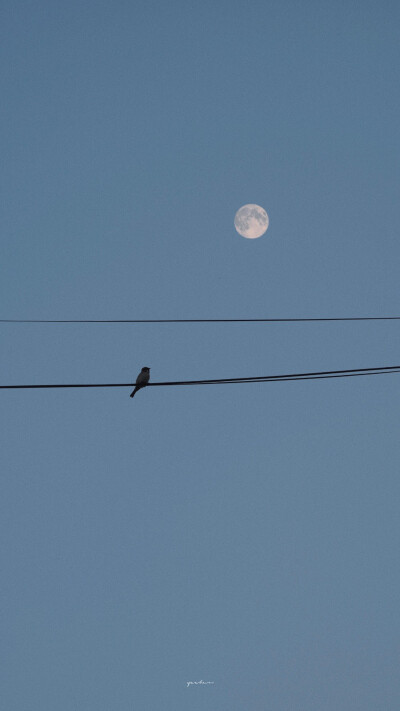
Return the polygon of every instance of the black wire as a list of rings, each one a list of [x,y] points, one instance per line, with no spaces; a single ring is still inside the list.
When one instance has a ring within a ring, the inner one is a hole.
[[[210,319],[109,319],[73,320],[75,319],[61,320],[33,319],[0,319],[0,323],[37,324],[132,324],[190,323],[268,323],[301,322],[318,322],[371,321],[387,321],[400,320],[400,316],[383,316],[379,317],[343,317],[321,318],[254,318]]]
[[[385,367],[354,369],[301,373],[267,376],[261,376],[245,378],[204,380],[188,381],[173,381],[149,383],[144,387],[190,385],[238,384],[243,383],[277,382],[297,380],[325,379],[343,377],[353,377],[363,375],[376,375],[397,373],[400,372],[400,366],[389,366]],[[26,389],[71,388],[115,387],[133,387],[136,383],[101,383],[97,384],[61,384],[17,385],[0,385],[0,389]]]
[[[400,369],[400,365],[398,366],[392,366],[369,368],[363,368],[340,370],[312,372],[261,376],[242,377],[226,379],[212,379],[193,381],[171,381],[155,383],[150,383],[147,385],[158,385],[162,386],[166,385],[195,384],[211,384],[224,383],[247,382],[269,381],[271,380],[292,379],[300,377],[321,376],[337,374],[354,373],[373,371],[390,371]]]

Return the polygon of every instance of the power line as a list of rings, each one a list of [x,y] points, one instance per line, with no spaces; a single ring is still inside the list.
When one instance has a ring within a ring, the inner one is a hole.
[[[378,375],[400,373],[400,366],[387,366],[385,367],[324,371],[304,373],[298,373],[278,375],[261,376],[226,379],[218,379],[183,381],[170,381],[149,383],[144,387],[199,385],[234,384],[271,382],[285,382],[297,380],[303,380],[324,379],[346,377],[353,377],[367,375]],[[66,388],[93,388],[116,387],[131,387],[136,384],[131,382],[129,383],[106,383],[84,384],[40,384],[36,385],[32,384],[22,385],[0,385],[0,389],[43,389]]]
[[[310,318],[249,318],[205,319],[60,319],[56,320],[44,319],[0,319],[0,323],[21,324],[155,324],[204,323],[272,323],[317,322],[335,322],[358,321],[393,321],[400,320],[400,316],[378,316],[374,317],[369,316],[365,317],[332,317]]]

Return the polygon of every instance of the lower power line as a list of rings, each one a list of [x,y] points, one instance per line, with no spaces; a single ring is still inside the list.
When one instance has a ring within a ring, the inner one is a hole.
[[[232,384],[259,383],[268,382],[286,382],[300,380],[329,379],[333,378],[354,377],[366,375],[386,375],[400,372],[400,366],[383,366],[385,367],[338,370],[263,376],[245,377],[241,378],[175,381],[157,382],[149,383],[144,387],[174,386]],[[93,388],[116,387],[131,387],[136,384],[131,382],[129,383],[107,383],[39,384],[0,385],[0,389],[43,389],[66,388]]]

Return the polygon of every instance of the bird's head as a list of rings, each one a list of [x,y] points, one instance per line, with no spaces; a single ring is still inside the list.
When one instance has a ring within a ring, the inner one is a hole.
[[[150,372],[150,368],[148,367],[143,367],[142,370],[142,372]]]

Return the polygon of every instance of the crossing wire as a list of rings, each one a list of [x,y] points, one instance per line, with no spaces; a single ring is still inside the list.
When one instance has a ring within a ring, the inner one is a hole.
[[[175,381],[158,382],[148,383],[145,387],[176,386],[203,385],[232,384],[258,383],[269,382],[286,382],[298,380],[304,380],[325,379],[347,377],[354,377],[368,375],[378,375],[400,373],[400,365],[371,368],[353,369],[288,374],[221,379]],[[94,388],[117,387],[131,387],[136,384],[131,382],[129,383],[97,383],[51,384],[36,384],[0,385],[0,389],[43,389],[66,388]]]

